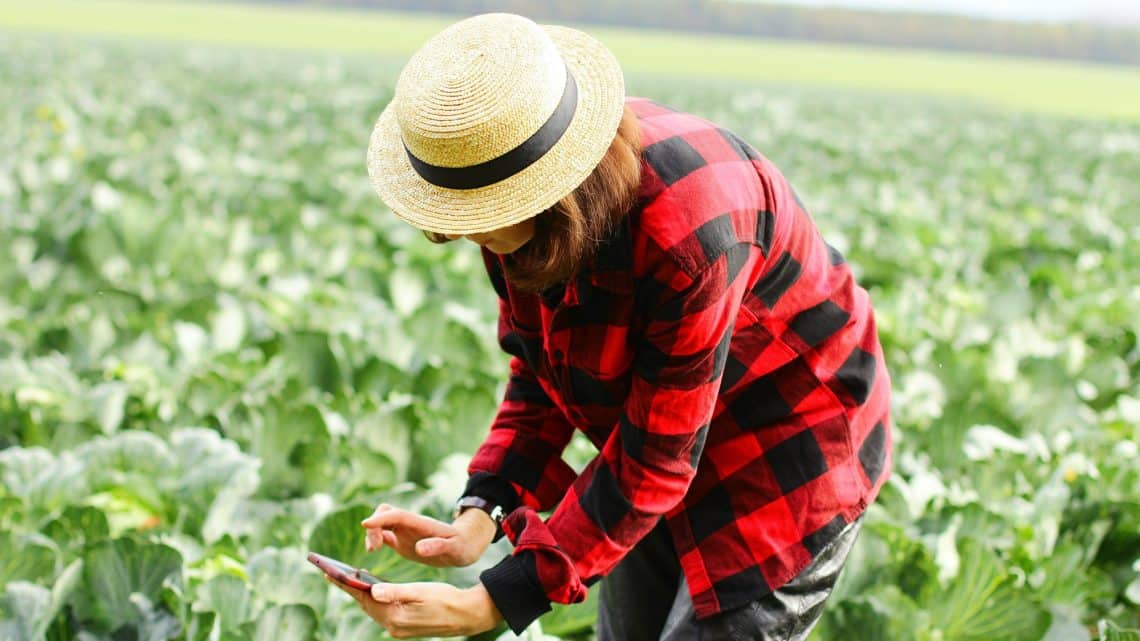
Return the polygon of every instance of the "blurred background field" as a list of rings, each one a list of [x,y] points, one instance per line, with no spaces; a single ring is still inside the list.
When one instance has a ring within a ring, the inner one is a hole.
[[[627,72],[770,83],[928,94],[983,101],[999,105],[1059,115],[1123,118],[1140,122],[1140,68],[1134,66],[1093,64],[1089,62],[990,56],[982,54],[890,49],[788,41],[761,40],[733,35],[593,27],[589,30],[616,53]],[[453,17],[362,9],[350,6],[338,9],[298,6],[121,2],[117,0],[44,0],[18,3],[6,0],[0,24],[4,28],[80,35],[139,36],[154,39],[212,43],[220,45],[373,54],[397,58],[409,56],[423,41],[453,21]]]
[[[351,639],[383,637],[381,631],[304,563],[305,551],[315,549],[401,580],[475,581],[479,567],[440,573],[364,552],[357,523],[379,500],[395,501],[443,517],[462,485],[465,460],[483,435],[501,393],[506,361],[494,342],[494,299],[473,246],[432,246],[384,210],[368,187],[362,156],[373,121],[387,102],[403,57],[454,17],[326,7],[0,0],[0,149],[0,258],[0,639]],[[895,384],[897,463],[814,641],[1082,641],[1137,638],[1140,621],[1140,217],[1140,67],[1124,62],[1071,61],[590,26],[626,65],[631,92],[709,117],[739,133],[784,170],[832,244],[842,250],[873,297]],[[544,616],[528,637],[587,638],[593,633],[593,602]],[[590,445],[575,441],[567,456],[579,466],[591,456]]]

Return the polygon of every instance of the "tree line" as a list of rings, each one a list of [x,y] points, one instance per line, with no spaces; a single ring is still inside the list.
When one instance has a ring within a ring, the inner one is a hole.
[[[1140,64],[1140,29],[1088,23],[1022,23],[946,15],[789,6],[725,0],[595,0],[588,2],[549,2],[541,0],[294,0],[294,3],[469,15],[494,11],[517,13],[539,21],[577,23],[710,32],[748,36],[899,47],[914,47],[1038,57],[1060,58],[1133,65]]]

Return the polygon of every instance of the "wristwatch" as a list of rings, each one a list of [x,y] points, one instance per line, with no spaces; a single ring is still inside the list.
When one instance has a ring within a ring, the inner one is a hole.
[[[494,504],[487,500],[480,497],[472,496],[466,496],[459,499],[456,503],[453,515],[453,519],[458,517],[466,508],[477,508],[487,513],[494,522],[499,530],[501,530],[503,521],[506,515],[502,506]]]

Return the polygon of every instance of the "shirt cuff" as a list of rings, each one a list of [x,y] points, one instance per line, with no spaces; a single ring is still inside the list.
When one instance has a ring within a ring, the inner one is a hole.
[[[537,580],[533,553],[526,551],[506,557],[496,565],[482,572],[480,579],[499,611],[510,628],[518,636],[538,617],[551,610],[551,603]]]
[[[501,476],[486,472],[476,472],[470,476],[467,483],[462,496],[473,496],[482,498],[502,507],[504,515],[509,514],[521,505],[521,500],[511,484]],[[498,542],[504,535],[502,528],[498,528],[492,542]]]

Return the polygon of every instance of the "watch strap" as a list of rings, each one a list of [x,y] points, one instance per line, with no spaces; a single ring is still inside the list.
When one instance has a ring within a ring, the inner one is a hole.
[[[488,502],[492,507],[496,505],[502,507],[503,520],[523,503],[515,487],[505,478],[497,474],[483,471],[476,471],[471,474],[465,487],[460,496],[464,498],[473,497],[481,498]],[[497,542],[505,536],[503,529],[499,527],[492,542]]]
[[[456,502],[455,509],[455,515],[456,517],[466,509],[471,508],[479,509],[488,514],[495,523],[500,532],[502,528],[502,522],[506,515],[504,508],[501,506],[481,497],[473,496],[466,496],[461,498]]]

